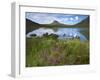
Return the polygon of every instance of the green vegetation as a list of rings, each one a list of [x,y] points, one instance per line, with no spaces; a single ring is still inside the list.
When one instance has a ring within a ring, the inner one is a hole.
[[[33,36],[32,38],[26,38],[26,67],[42,66],[50,66],[65,65],[72,65],[85,64],[89,64],[89,42],[87,41],[83,41],[83,42],[78,39],[74,39],[70,40],[66,39],[67,40],[62,40],[55,38],[58,36],[49,35],[51,36],[44,35],[44,36],[40,38],[41,37],[37,37]]]
[[[86,31],[80,31],[81,34],[85,35],[85,36],[88,40],[88,41],[80,41],[80,39],[78,38],[66,39],[62,40],[58,39],[57,40],[58,36],[54,34],[48,35],[48,33],[44,34],[43,37],[37,37],[37,35],[35,34],[31,34],[31,37],[33,38],[26,38],[26,67],[41,66],[49,66],[66,65],[72,65],[85,64],[89,64],[89,27],[90,25],[89,24],[90,20],[89,22],[89,17],[85,19],[79,23],[78,23],[74,25],[69,25],[63,24],[57,21],[55,21],[50,24],[40,24],[32,21],[28,19],[26,19],[26,34],[32,31],[42,27],[48,28],[52,28],[55,31],[57,31],[58,28],[88,28],[88,30]]]

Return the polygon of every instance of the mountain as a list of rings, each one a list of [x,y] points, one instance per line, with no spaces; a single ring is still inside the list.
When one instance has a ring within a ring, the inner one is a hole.
[[[26,19],[26,35],[29,31],[30,32],[40,27],[41,27],[41,25],[28,19]]]
[[[85,27],[89,28],[90,24],[89,26],[89,17],[88,17],[79,23],[73,26],[76,27]]]
[[[68,25],[61,23],[57,21],[56,20],[49,24],[40,24],[32,21],[28,19],[26,19],[26,35],[29,31],[30,32],[38,28],[43,27],[51,28],[58,27],[62,28],[60,27],[64,28],[62,27],[66,28],[64,27],[69,28],[79,27],[77,28],[85,27],[89,28],[89,17],[87,17],[87,18],[80,22],[80,23],[73,25]]]
[[[48,27],[52,27],[50,28],[55,27],[67,27],[65,28],[69,27],[67,28],[72,27],[77,27],[82,28],[80,27],[85,27],[89,28],[89,17],[87,17],[87,18],[80,22],[74,25],[69,25],[61,23],[57,21],[56,20],[49,24],[43,24],[43,26]]]
[[[51,25],[65,25],[63,24],[62,24],[59,22],[55,20],[55,21],[52,22]]]
[[[43,26],[48,27],[52,27],[50,28],[55,27],[68,27],[69,25],[61,23],[55,20],[56,21],[51,22],[53,23],[47,24],[43,24]]]

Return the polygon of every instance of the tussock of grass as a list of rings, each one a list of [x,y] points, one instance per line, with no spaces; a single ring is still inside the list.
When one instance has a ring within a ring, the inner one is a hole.
[[[85,64],[89,64],[89,42],[87,41],[81,42],[81,41],[77,39],[69,40],[63,40],[55,39],[51,37],[47,37],[37,38],[35,37],[34,39],[34,37],[29,39],[27,37],[26,40],[26,67],[41,66],[50,66],[65,65],[70,65]]]

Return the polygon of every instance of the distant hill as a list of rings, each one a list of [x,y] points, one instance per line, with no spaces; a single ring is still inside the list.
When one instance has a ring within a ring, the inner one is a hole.
[[[51,22],[53,23],[47,24],[41,24],[46,27],[52,27],[50,28],[55,27],[67,27],[71,25],[64,24],[59,22],[55,20],[56,21]]]
[[[55,20],[56,21],[54,21],[49,25],[62,25],[66,26],[66,25],[59,22]]]
[[[81,22],[74,25],[69,25],[61,23],[57,21],[54,21],[50,24],[43,24],[43,26],[48,27],[85,27],[89,28],[89,17],[88,17],[82,21]]]
[[[72,26],[74,27],[85,27],[89,28],[89,17],[88,17],[79,23],[75,25]]]
[[[33,30],[38,28],[42,26],[41,25],[32,21],[28,19],[26,19],[26,34],[29,32],[33,31]]]
[[[79,23],[74,25],[68,25],[61,23],[57,21],[56,20],[49,24],[40,24],[32,21],[28,19],[26,19],[26,35],[29,31],[30,32],[38,28],[43,27],[52,28],[57,27],[61,27],[59,28],[64,27],[64,28],[67,27],[65,28],[69,27],[67,28],[72,27],[81,27],[79,28],[84,27],[90,28],[89,27],[89,17],[85,19]]]

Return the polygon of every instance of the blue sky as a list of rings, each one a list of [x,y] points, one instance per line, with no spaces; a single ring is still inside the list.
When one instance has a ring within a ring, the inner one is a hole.
[[[40,13],[30,12],[26,12],[25,18],[26,17],[28,19],[40,24],[49,24],[56,20],[57,21],[61,23],[69,25],[73,25],[78,23],[87,18],[88,16],[89,15],[84,15],[70,14],[64,14],[50,13]]]

